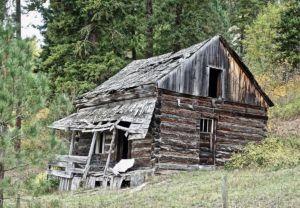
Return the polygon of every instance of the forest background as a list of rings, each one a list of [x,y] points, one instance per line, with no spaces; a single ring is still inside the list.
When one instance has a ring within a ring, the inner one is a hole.
[[[113,75],[133,60],[146,58],[173,51],[174,52],[207,39],[217,34],[222,35],[238,53],[249,67],[262,87],[276,104],[269,116],[279,119],[293,119],[300,115],[300,0],[294,0],[142,0],[130,0],[126,1],[116,0],[66,0],[62,1],[50,0],[49,5],[44,7],[45,0],[27,0],[27,6],[22,8],[20,0],[14,0],[12,4],[8,4],[9,0],[0,0],[0,146],[0,202],[4,195],[13,195],[22,191],[35,194],[49,191],[53,185],[44,181],[45,185],[40,185],[39,178],[46,177],[38,167],[44,167],[53,154],[65,151],[64,142],[56,137],[47,127],[51,122],[73,111],[72,102],[75,97],[96,87]],[[43,24],[38,27],[45,40],[40,48],[35,38],[21,39],[21,14],[29,11],[37,11],[42,14]]]

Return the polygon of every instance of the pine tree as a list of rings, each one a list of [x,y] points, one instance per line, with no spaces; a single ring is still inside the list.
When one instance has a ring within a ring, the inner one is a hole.
[[[225,34],[228,27],[227,17],[219,0],[195,2],[196,1],[170,0],[165,1],[159,0],[148,0],[142,1],[138,0],[122,1],[118,0],[100,1],[51,1],[48,9],[43,9],[37,0],[32,0],[31,8],[38,8],[43,14],[46,23],[44,27],[45,31],[45,44],[42,55],[42,63],[38,70],[49,73],[54,93],[67,93],[73,97],[89,90],[100,84],[119,70],[126,64],[133,60],[178,50],[196,43],[217,34]]]
[[[0,0],[0,24],[3,23],[4,20],[7,13],[7,4],[8,0]]]
[[[223,8],[219,0],[209,1],[210,0],[198,1],[190,1],[192,0],[185,1],[181,0],[175,1],[171,0],[163,1],[156,0],[154,6],[154,13],[156,22],[155,27],[154,42],[155,54],[159,54],[172,51],[177,51],[182,48],[187,47],[193,44],[197,43],[217,34],[221,34],[226,36],[226,32],[229,26],[227,17]]]
[[[287,63],[292,67],[287,71],[287,76],[289,76],[288,74],[294,74],[300,72],[300,15],[300,2],[296,0],[288,4],[288,8],[281,14],[280,22],[277,28],[277,37],[274,42],[277,46],[277,50],[279,53],[276,59],[279,63]]]
[[[45,106],[46,96],[49,90],[46,78],[40,74],[35,74],[32,72],[33,64],[33,60],[30,42],[19,39],[16,38],[12,29],[10,28],[3,28],[1,25],[0,30],[0,112],[0,170],[1,190],[0,195],[1,207],[3,204],[3,190],[5,183],[4,177],[6,158],[17,158],[15,166],[22,166],[22,162],[25,158],[21,150],[14,151],[14,144],[21,144],[15,140],[19,138],[21,139],[26,137],[25,135],[35,128],[33,123],[27,123],[21,130],[17,125],[15,121],[19,115],[25,122],[31,119],[33,115]],[[11,167],[14,164],[10,164]]]

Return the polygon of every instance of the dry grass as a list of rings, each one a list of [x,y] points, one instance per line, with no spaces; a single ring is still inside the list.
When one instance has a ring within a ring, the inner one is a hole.
[[[300,201],[300,167],[289,169],[284,169],[276,171],[267,171],[243,170],[230,172],[221,170],[210,172],[186,172],[169,175],[159,176],[154,177],[140,190],[135,190],[129,189],[117,191],[106,191],[101,189],[91,190],[83,190],[71,193],[58,193],[37,198],[23,197],[27,201],[22,201],[22,207],[123,207],[121,208],[130,207],[204,207],[222,207],[221,187],[222,177],[228,175],[229,203],[229,207],[253,207],[257,208],[268,207],[299,207]],[[7,201],[6,207],[15,206],[15,201]]]

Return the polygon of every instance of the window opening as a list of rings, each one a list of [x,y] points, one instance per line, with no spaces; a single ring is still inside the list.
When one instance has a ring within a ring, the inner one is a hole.
[[[105,152],[105,145],[106,135],[103,131],[103,133],[97,135],[96,141],[95,154],[104,154]]]
[[[212,133],[213,131],[213,120],[211,119],[202,118],[201,120],[200,118],[199,126],[198,126],[200,130],[200,133]]]
[[[222,97],[222,89],[221,76],[222,70],[217,69],[213,68],[210,68],[209,79],[209,92],[208,96],[214,98]]]

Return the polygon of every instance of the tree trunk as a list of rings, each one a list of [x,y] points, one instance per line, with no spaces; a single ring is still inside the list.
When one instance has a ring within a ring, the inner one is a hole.
[[[1,183],[4,178],[4,151],[1,147],[0,152],[0,182],[1,180]],[[3,206],[3,199],[4,201],[3,194],[3,188],[1,188],[0,191],[0,208],[4,207]]]
[[[145,0],[146,6],[146,17],[147,25],[146,34],[147,44],[145,54],[146,58],[152,57],[153,55],[153,24],[152,20],[153,10],[153,4],[152,0]]]
[[[16,34],[17,38],[20,38],[21,40],[21,0],[16,0],[16,20],[15,18],[16,26]]]
[[[0,182],[1,180],[1,183],[4,178],[4,172],[5,174],[4,167],[4,163],[5,151],[1,146],[0,149]],[[6,125],[1,123],[0,124],[0,139],[3,139],[3,135],[6,130]],[[4,201],[3,194],[3,188],[1,188],[0,191],[0,208],[4,207],[3,206],[3,199]]]
[[[21,146],[21,140],[19,134],[19,130],[20,132],[22,124],[21,111],[21,103],[20,100],[17,104],[16,113],[16,121],[15,126],[18,130],[18,136],[17,134],[16,139],[14,145],[16,151],[18,152],[20,150]]]

